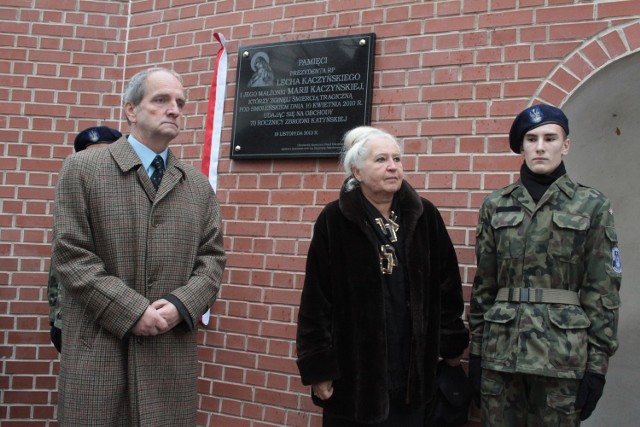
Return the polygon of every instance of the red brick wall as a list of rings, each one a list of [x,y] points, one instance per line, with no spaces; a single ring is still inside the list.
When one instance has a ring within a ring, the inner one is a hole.
[[[229,69],[218,183],[229,261],[220,298],[214,307],[211,325],[201,330],[200,425],[231,426],[319,426],[319,417],[297,375],[294,343],[296,314],[313,220],[325,203],[335,198],[343,177],[335,159],[230,161],[229,151],[238,46],[369,32],[377,33],[372,123],[390,130],[404,142],[406,179],[441,208],[459,255],[467,299],[474,272],[473,246],[477,210],[486,192],[511,182],[520,166],[520,158],[509,154],[505,135],[515,114],[537,99],[560,105],[588,78],[614,60],[640,50],[640,0],[593,2],[561,0],[468,0],[431,2],[388,0],[355,0],[303,1],[283,0],[197,0],[113,1],[6,0],[0,6],[0,324],[0,416],[8,425],[55,425],[57,353],[49,343],[46,294],[52,224],[53,190],[62,160],[71,153],[76,131],[100,122],[126,131],[126,123],[121,119],[120,98],[123,82],[139,69],[153,65],[167,65],[184,75],[189,99],[183,131],[172,148],[181,157],[199,164],[209,89],[217,46],[211,34],[218,30],[228,39]]]

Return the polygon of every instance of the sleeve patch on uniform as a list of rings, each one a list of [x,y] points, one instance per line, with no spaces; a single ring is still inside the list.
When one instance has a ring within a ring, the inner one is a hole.
[[[612,269],[617,273],[621,273],[622,268],[621,264],[620,253],[619,249],[617,246],[612,248]]]

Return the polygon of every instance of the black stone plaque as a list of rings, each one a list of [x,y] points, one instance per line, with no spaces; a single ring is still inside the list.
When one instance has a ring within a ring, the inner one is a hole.
[[[354,127],[370,124],[375,33],[240,47],[238,56],[237,79],[231,151],[231,159],[256,158],[335,157],[340,154],[344,134]]]

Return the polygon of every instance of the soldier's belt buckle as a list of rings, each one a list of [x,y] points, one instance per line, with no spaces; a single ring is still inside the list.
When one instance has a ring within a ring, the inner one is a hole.
[[[519,298],[520,302],[529,302],[529,288],[521,288],[520,290],[520,294]]]

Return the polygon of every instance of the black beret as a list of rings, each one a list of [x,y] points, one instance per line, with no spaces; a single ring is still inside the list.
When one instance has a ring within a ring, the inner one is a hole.
[[[119,131],[105,126],[99,126],[97,127],[91,127],[84,130],[77,135],[74,141],[74,148],[76,152],[82,151],[89,145],[100,143],[111,143],[119,139],[122,135]]]
[[[530,130],[545,124],[556,124],[562,127],[567,135],[569,135],[569,129],[568,120],[565,114],[558,108],[550,105],[542,104],[538,104],[530,107],[522,111],[515,119],[511,127],[509,134],[509,140],[510,146],[513,152],[520,154],[521,148],[525,134]]]

